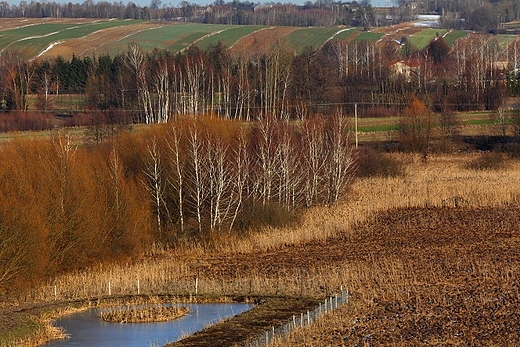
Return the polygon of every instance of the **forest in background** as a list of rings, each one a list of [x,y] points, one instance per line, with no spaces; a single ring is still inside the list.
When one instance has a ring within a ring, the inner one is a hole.
[[[414,20],[418,14],[435,14],[442,15],[443,27],[484,31],[496,31],[502,28],[499,24],[520,20],[520,6],[516,0],[481,1],[474,0],[396,0],[393,7],[382,8],[372,7],[370,0],[352,1],[307,1],[302,5],[271,2],[264,4],[247,1],[231,1],[217,0],[209,5],[200,5],[194,2],[181,1],[178,7],[163,3],[161,0],[151,0],[149,6],[139,6],[132,2],[127,3],[103,1],[87,1],[80,3],[69,2],[65,4],[52,1],[32,1],[28,2],[24,0],[17,5],[12,5],[5,1],[0,2],[0,17],[7,18],[23,17],[36,18],[109,18],[150,20],[168,20],[214,24],[297,26],[321,26],[344,25],[368,28],[376,26],[386,26]]]
[[[60,113],[53,104],[54,96],[76,94],[79,106],[74,112],[77,116],[72,124],[83,125],[106,123],[121,125],[132,123],[163,123],[179,115],[214,115],[228,119],[253,120],[270,114],[283,119],[303,119],[316,114],[332,115],[339,111],[352,114],[356,103],[363,105],[361,116],[387,116],[397,114],[410,104],[414,97],[422,101],[430,111],[441,113],[474,110],[497,110],[510,107],[505,102],[506,98],[520,93],[520,39],[505,41],[493,36],[473,34],[466,38],[451,42],[440,34],[422,49],[415,48],[404,35],[399,42],[348,41],[332,40],[319,49],[305,49],[300,55],[285,49],[282,40],[265,51],[247,56],[234,54],[230,49],[220,43],[203,51],[194,45],[177,55],[165,50],[145,52],[136,44],[131,44],[125,53],[117,56],[79,57],[26,61],[18,51],[6,50],[0,55],[0,109],[5,112],[3,130],[37,130],[51,126],[38,115]],[[23,117],[8,117],[10,111],[23,111]]]

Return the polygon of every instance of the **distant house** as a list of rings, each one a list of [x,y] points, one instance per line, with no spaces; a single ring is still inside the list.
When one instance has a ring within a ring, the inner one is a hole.
[[[407,81],[411,81],[414,77],[416,75],[420,73],[420,61],[410,60],[408,61],[398,61],[390,64],[391,71],[397,76],[404,76]]]

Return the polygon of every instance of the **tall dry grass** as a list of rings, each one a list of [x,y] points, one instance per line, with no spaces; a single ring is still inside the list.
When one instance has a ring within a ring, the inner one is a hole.
[[[293,228],[266,229],[262,232],[253,234],[246,239],[229,241],[221,244],[220,251],[243,252],[259,250],[267,250],[289,244],[299,244],[316,239],[323,239],[351,232],[353,226],[368,219],[377,212],[403,207],[430,207],[452,206],[457,202],[470,207],[497,206],[520,203],[520,161],[510,160],[501,170],[472,170],[467,167],[467,163],[476,159],[481,154],[473,154],[432,156],[425,164],[418,155],[406,154],[394,154],[405,166],[405,175],[394,177],[373,177],[359,179],[353,183],[351,191],[344,202],[332,207],[318,207],[306,212],[301,227]]]
[[[243,254],[267,254],[313,241],[342,236],[355,237],[356,227],[379,212],[402,207],[448,206],[459,204],[471,207],[500,206],[520,203],[520,162],[510,160],[499,170],[469,170],[467,163],[477,158],[478,154],[434,156],[425,163],[416,155],[395,155],[406,166],[404,176],[363,178],[354,182],[346,200],[336,206],[315,208],[306,212],[300,226],[287,228],[266,228],[243,237],[226,234],[216,235],[211,248],[200,245],[167,250],[157,249],[150,255],[132,263],[97,267],[60,276],[29,292],[25,292],[14,298],[12,304],[62,301],[131,295],[177,294],[181,295],[210,294],[226,296],[237,295],[272,295],[321,296],[333,294],[342,286],[355,293],[353,304],[347,305],[336,313],[304,331],[296,332],[291,339],[281,342],[280,346],[313,345],[310,336],[329,335],[331,326],[340,329],[347,320],[360,315],[372,304],[374,298],[390,302],[408,300],[418,309],[425,310],[431,303],[424,293],[429,293],[442,304],[446,297],[440,293],[452,284],[446,282],[436,263],[423,263],[421,269],[399,257],[387,257],[384,262],[379,261],[376,254],[369,254],[364,259],[344,261],[332,264],[301,267],[291,266],[269,269],[251,267],[239,270],[229,266],[213,271],[212,266],[219,266],[218,259]],[[481,278],[483,283],[503,283],[520,276],[518,268],[500,264],[495,266],[488,261],[471,260],[453,263],[455,270],[460,269],[473,278]],[[480,294],[475,300],[482,302],[488,299]],[[41,335],[47,338],[45,330]]]
[[[234,294],[249,295],[293,294],[322,295],[346,283],[347,279],[365,277],[362,273],[349,274],[350,266],[342,270],[339,278],[336,272],[331,273],[330,269],[316,270],[302,274],[301,270],[287,269],[269,273],[259,269],[252,269],[246,274],[223,273],[221,278],[200,273],[200,266],[206,259],[223,254],[263,252],[289,245],[299,245],[312,240],[322,240],[332,237],[352,234],[355,226],[381,211],[402,207],[444,206],[458,203],[473,207],[517,204],[520,200],[520,161],[508,161],[504,168],[495,171],[472,170],[467,168],[467,162],[476,159],[477,154],[435,156],[429,159],[427,163],[422,162],[418,156],[408,155],[395,155],[405,164],[406,174],[399,177],[376,177],[359,179],[352,186],[351,192],[343,203],[330,207],[320,207],[307,211],[300,226],[284,228],[266,228],[242,238],[235,235],[221,234],[210,251],[201,246],[157,252],[152,256],[132,264],[106,266],[60,276],[47,284],[18,298],[20,302],[67,300],[105,296],[109,294],[109,281],[111,295],[176,293],[185,294],[206,293],[228,295]],[[403,265],[391,264],[393,269]]]

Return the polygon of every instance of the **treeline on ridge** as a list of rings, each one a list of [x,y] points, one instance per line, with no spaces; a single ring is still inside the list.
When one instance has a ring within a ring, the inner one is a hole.
[[[408,105],[411,95],[421,99],[433,111],[495,110],[502,106],[504,98],[520,94],[520,72],[514,67],[520,60],[520,40],[513,41],[505,47],[499,45],[495,37],[483,37],[457,41],[451,48],[443,37],[436,37],[428,46],[421,50],[414,48],[405,37],[398,46],[394,41],[384,45],[369,41],[330,41],[318,50],[307,49],[297,55],[285,49],[282,41],[270,50],[247,56],[234,54],[230,49],[219,43],[205,51],[193,46],[178,54],[162,51],[145,52],[136,44],[130,45],[125,53],[117,56],[79,57],[73,56],[70,62],[60,57],[50,60],[27,62],[17,52],[6,50],[0,56],[0,110],[7,111],[36,109],[43,112],[54,111],[53,96],[69,94],[80,95],[78,108],[96,115],[95,110],[103,110],[111,123],[162,123],[178,115],[214,114],[225,118],[250,120],[266,114],[275,114],[284,119],[300,119],[316,114],[334,114],[339,106],[346,112],[353,113],[354,103],[364,104],[360,116],[385,116],[401,110]],[[96,119],[81,121],[77,119],[75,125],[101,121]],[[45,125],[36,119],[29,129]],[[36,95],[36,101],[29,107],[29,95]],[[5,130],[26,130],[12,128],[6,123]]]
[[[90,1],[79,3],[63,3],[52,1],[22,1],[18,4],[11,4],[4,1],[0,2],[0,17],[5,18],[25,17],[34,18],[107,18],[186,21],[213,24],[293,26],[323,26],[344,25],[368,28],[376,26],[385,26],[415,20],[417,15],[422,13],[442,15],[443,25],[448,28],[466,29],[482,31],[497,31],[502,23],[520,20],[520,7],[516,0],[438,0],[434,1],[416,0],[395,0],[391,5],[399,5],[383,8],[372,7],[370,0],[352,1],[307,1],[302,5],[287,3],[275,3],[261,4],[249,1],[229,1],[217,0],[207,6],[195,2],[183,1],[177,6],[165,4],[160,0],[151,0],[149,6],[140,6],[131,1],[125,4],[120,2]]]
[[[354,160],[348,141],[348,129],[345,118],[337,116],[325,119],[317,118],[295,123],[269,117],[246,126],[237,122],[215,118],[184,119],[133,132],[123,132],[106,142],[89,146],[75,144],[70,134],[58,132],[49,140],[16,140],[3,144],[0,150],[0,233],[0,296],[52,278],[56,274],[83,268],[107,261],[128,260],[142,255],[152,243],[171,244],[201,240],[209,241],[212,233],[240,233],[265,224],[284,225],[300,209],[317,205],[332,205],[342,198],[353,176]]]

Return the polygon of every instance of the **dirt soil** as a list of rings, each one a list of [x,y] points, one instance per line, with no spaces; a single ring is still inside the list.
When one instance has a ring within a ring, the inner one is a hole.
[[[354,233],[323,241],[313,241],[299,246],[287,246],[267,252],[199,256],[191,261],[191,271],[215,278],[236,278],[252,272],[289,272],[302,267],[306,270],[319,269],[332,269],[350,266],[364,269],[363,278],[345,278],[345,283],[352,294],[352,306],[348,315],[337,317],[333,324],[309,332],[313,342],[284,343],[284,346],[405,346],[430,345],[457,346],[498,345],[503,346],[520,345],[520,206],[486,208],[408,208],[382,212],[370,221],[357,226]],[[231,346],[254,336],[316,305],[318,299],[264,298],[261,305],[245,314],[215,325],[171,346],[207,346],[207,340],[219,342],[213,346]],[[0,308],[0,328],[5,331],[7,322],[4,318],[36,311],[40,308]]]
[[[289,346],[394,346],[441,345],[445,346],[520,345],[520,218],[520,207],[514,206],[502,208],[417,208],[401,209],[382,213],[369,222],[359,226],[354,235],[326,241],[314,241],[304,245],[285,247],[271,252],[220,256],[200,260],[194,270],[221,277],[227,274],[232,277],[252,271],[280,271],[303,266],[307,268],[336,268],[346,264],[367,264],[368,272],[362,283],[354,278],[349,286],[356,301],[347,317],[340,317],[327,328],[307,333],[313,338],[306,343],[281,344]],[[226,322],[213,327],[235,335],[234,325]],[[240,322],[247,327],[255,322],[247,320]],[[206,346],[203,342],[194,343],[186,346]]]
[[[267,28],[256,31],[242,38],[235,43],[231,49],[232,53],[238,56],[245,56],[245,57],[264,54],[269,52],[277,44],[287,46],[284,42],[286,36],[300,28],[295,27],[274,27],[270,28]]]
[[[97,31],[89,35],[74,39],[67,39],[54,46],[39,57],[39,59],[50,59],[59,55],[67,59],[71,59],[73,54],[80,57],[89,56],[94,56],[110,52],[104,48],[108,45],[121,40],[131,35],[141,31],[148,30],[162,26],[157,23],[141,23],[139,24],[110,28]]]

